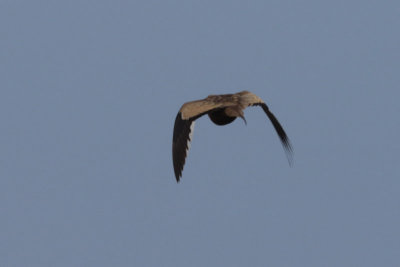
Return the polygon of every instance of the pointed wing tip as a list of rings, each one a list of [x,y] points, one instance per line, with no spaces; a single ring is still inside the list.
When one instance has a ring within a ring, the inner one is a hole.
[[[182,176],[182,171],[183,171],[187,155],[189,150],[195,123],[194,119],[182,119],[181,112],[178,112],[175,122],[173,134],[172,151],[172,155],[174,172],[176,180],[178,184]]]
[[[283,135],[279,135],[280,140],[283,147],[290,167],[294,166],[293,165],[293,148],[291,143],[289,139],[286,134],[285,132]]]
[[[180,173],[176,171],[175,170],[175,174],[176,182],[179,183],[181,178],[181,173]]]
[[[283,146],[290,167],[294,166],[293,165],[293,148],[291,144],[290,140],[286,134],[286,133],[281,125],[277,119],[274,115],[269,109],[267,105],[264,103],[262,103],[258,105],[260,105],[269,118],[273,125]]]
[[[288,160],[289,166],[292,167],[293,167],[294,162],[293,155],[293,150],[291,146],[287,147],[285,147],[285,153]]]
[[[181,179],[182,175],[183,168],[185,159],[183,159],[183,164],[181,161],[177,160],[175,160],[175,156],[173,159],[174,171],[176,182],[179,183]],[[181,164],[183,165],[180,165]]]

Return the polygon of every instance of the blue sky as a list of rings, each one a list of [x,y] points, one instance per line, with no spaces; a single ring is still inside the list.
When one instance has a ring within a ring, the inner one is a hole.
[[[400,3],[395,1],[42,1],[2,0],[0,4],[0,148],[0,266],[398,266],[400,261],[400,173],[398,136],[400,132],[399,106],[400,62]],[[187,101],[203,98],[210,94],[232,93],[248,89],[263,98],[283,125],[294,146],[294,165],[289,167],[282,148],[272,126],[260,108],[250,108],[245,111],[247,126],[240,120],[224,127],[216,127],[206,116],[197,121],[191,148],[180,184],[176,183],[172,167],[171,150],[173,123],[180,106]]]

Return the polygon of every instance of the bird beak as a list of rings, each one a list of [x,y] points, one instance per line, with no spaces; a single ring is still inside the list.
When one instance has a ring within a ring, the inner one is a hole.
[[[244,116],[242,115],[240,115],[240,118],[242,118],[245,124],[246,126],[247,124],[247,122]]]

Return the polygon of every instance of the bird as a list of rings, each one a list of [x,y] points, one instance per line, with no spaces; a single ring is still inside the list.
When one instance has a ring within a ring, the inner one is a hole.
[[[260,106],[266,114],[275,129],[282,144],[290,166],[292,163],[292,157],[293,151],[291,143],[282,126],[263,100],[256,95],[248,91],[243,91],[233,94],[209,95],[204,99],[187,102],[183,104],[178,113],[175,120],[173,132],[172,153],[173,165],[176,181],[180,181],[185,162],[192,138],[195,122],[200,117],[207,114],[213,123],[220,126],[226,125],[231,123],[238,117],[242,119],[247,126],[247,122],[244,116],[244,109],[250,106]]]

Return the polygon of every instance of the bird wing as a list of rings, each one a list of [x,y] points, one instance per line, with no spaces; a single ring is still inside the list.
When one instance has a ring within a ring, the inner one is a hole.
[[[264,103],[260,104],[256,104],[256,105],[260,105],[264,111],[267,115],[274,127],[277,133],[284,148],[289,164],[290,165],[292,165],[293,159],[293,149],[290,140],[279,122],[272,112],[269,110],[268,106]]]
[[[234,94],[238,96],[240,104],[244,107],[244,108],[250,106],[264,103],[264,102],[261,98],[254,94],[248,91],[243,91],[236,94]]]
[[[269,109],[268,107],[263,100],[256,95],[250,92],[246,91],[243,91],[236,94],[240,96],[240,101],[243,106],[261,106],[273,125],[278,135],[283,146],[290,165],[292,164],[293,155],[293,151],[291,143],[283,128],[275,116]]]
[[[189,150],[194,128],[195,120],[191,119],[186,120],[182,119],[181,112],[179,112],[176,117],[174,126],[173,139],[172,152],[173,160],[173,164],[175,175],[177,182],[179,182],[185,162],[188,150]]]
[[[236,105],[237,103],[234,98],[234,95],[230,94],[228,95],[211,95],[204,99],[188,102],[182,105],[180,112],[182,115],[182,119],[187,119],[201,116],[210,111],[215,109],[227,107]]]
[[[185,162],[192,138],[194,128],[195,120],[205,114],[212,110],[234,105],[234,103],[229,98],[233,95],[211,95],[204,99],[188,102],[183,105],[176,116],[173,133],[173,144],[172,149],[174,170],[176,179],[179,182]]]

